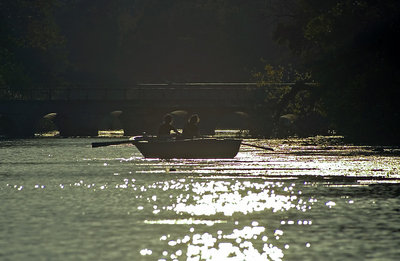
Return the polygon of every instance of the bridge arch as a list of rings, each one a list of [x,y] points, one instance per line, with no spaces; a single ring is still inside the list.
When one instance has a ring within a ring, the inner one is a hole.
[[[37,111],[33,113],[30,111],[24,111],[24,112],[4,114],[0,114],[0,135],[3,135],[7,137],[33,137],[37,133],[44,133],[44,132],[56,129],[54,122],[48,117],[53,114],[44,113],[41,111]]]
[[[228,129],[245,130],[249,129],[251,124],[251,117],[248,112],[240,111],[232,111],[230,112],[225,112],[219,115],[217,123],[216,128],[221,129]]]
[[[121,110],[114,110],[106,113],[102,116],[98,126],[99,130],[119,130],[124,129],[123,123],[121,120],[121,116],[124,112]]]
[[[58,114],[57,112],[51,112],[44,115],[39,116],[39,117],[37,120],[34,129],[35,127],[35,134],[42,134],[46,133],[59,131],[59,128],[56,123],[56,119]]]

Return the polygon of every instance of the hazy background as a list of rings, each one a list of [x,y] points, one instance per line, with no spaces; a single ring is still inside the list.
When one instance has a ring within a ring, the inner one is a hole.
[[[400,118],[398,103],[400,78],[398,72],[400,3],[395,0],[382,1],[362,0],[328,0],[324,1],[306,0],[176,0],[172,1],[160,0],[64,0],[10,1],[0,0],[0,87],[6,99],[16,97],[20,88],[58,88],[64,86],[96,87],[130,85],[140,82],[213,82],[258,81],[261,85],[268,81],[315,82],[318,87],[311,90],[301,89],[290,94],[291,102],[284,104],[288,109],[278,109],[285,114],[293,110],[297,113],[316,113],[327,118],[338,132],[352,139],[365,142],[400,143],[398,135]],[[274,94],[275,99],[282,99],[287,93]],[[270,104],[269,95],[264,95],[265,103]]]

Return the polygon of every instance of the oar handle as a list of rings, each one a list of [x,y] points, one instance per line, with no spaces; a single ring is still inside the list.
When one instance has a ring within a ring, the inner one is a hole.
[[[107,146],[114,145],[124,144],[133,143],[136,141],[132,140],[123,140],[121,141],[115,141],[99,142],[94,142],[90,145],[92,145],[92,148]]]

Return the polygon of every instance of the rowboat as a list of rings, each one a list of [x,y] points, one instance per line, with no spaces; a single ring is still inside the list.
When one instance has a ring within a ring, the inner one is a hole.
[[[184,139],[163,139],[140,137],[142,138],[137,138],[132,142],[145,158],[154,158],[169,159],[173,158],[194,159],[206,159],[229,158],[233,158],[237,155],[242,141],[238,139],[228,139],[206,138]]]
[[[160,138],[152,136],[136,136],[126,140],[95,142],[91,143],[93,148],[115,145],[126,144],[131,144],[135,145],[145,158],[154,158],[169,159],[173,158],[192,159],[207,159],[230,158],[234,158],[237,154],[241,145],[243,145],[270,151],[274,151],[274,149],[269,147],[243,142],[239,139],[229,139],[207,138],[184,139],[175,137]]]

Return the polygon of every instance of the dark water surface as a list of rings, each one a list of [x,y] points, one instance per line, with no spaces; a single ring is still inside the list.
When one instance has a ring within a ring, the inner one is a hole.
[[[400,260],[400,157],[397,149],[388,147],[382,148],[342,145],[334,139],[320,137],[311,139],[273,140],[249,140],[245,142],[273,147],[273,152],[243,146],[234,160],[169,160],[143,159],[135,147],[128,145],[104,147],[92,149],[90,143],[101,139],[62,139],[58,138],[0,141],[0,260]]]

